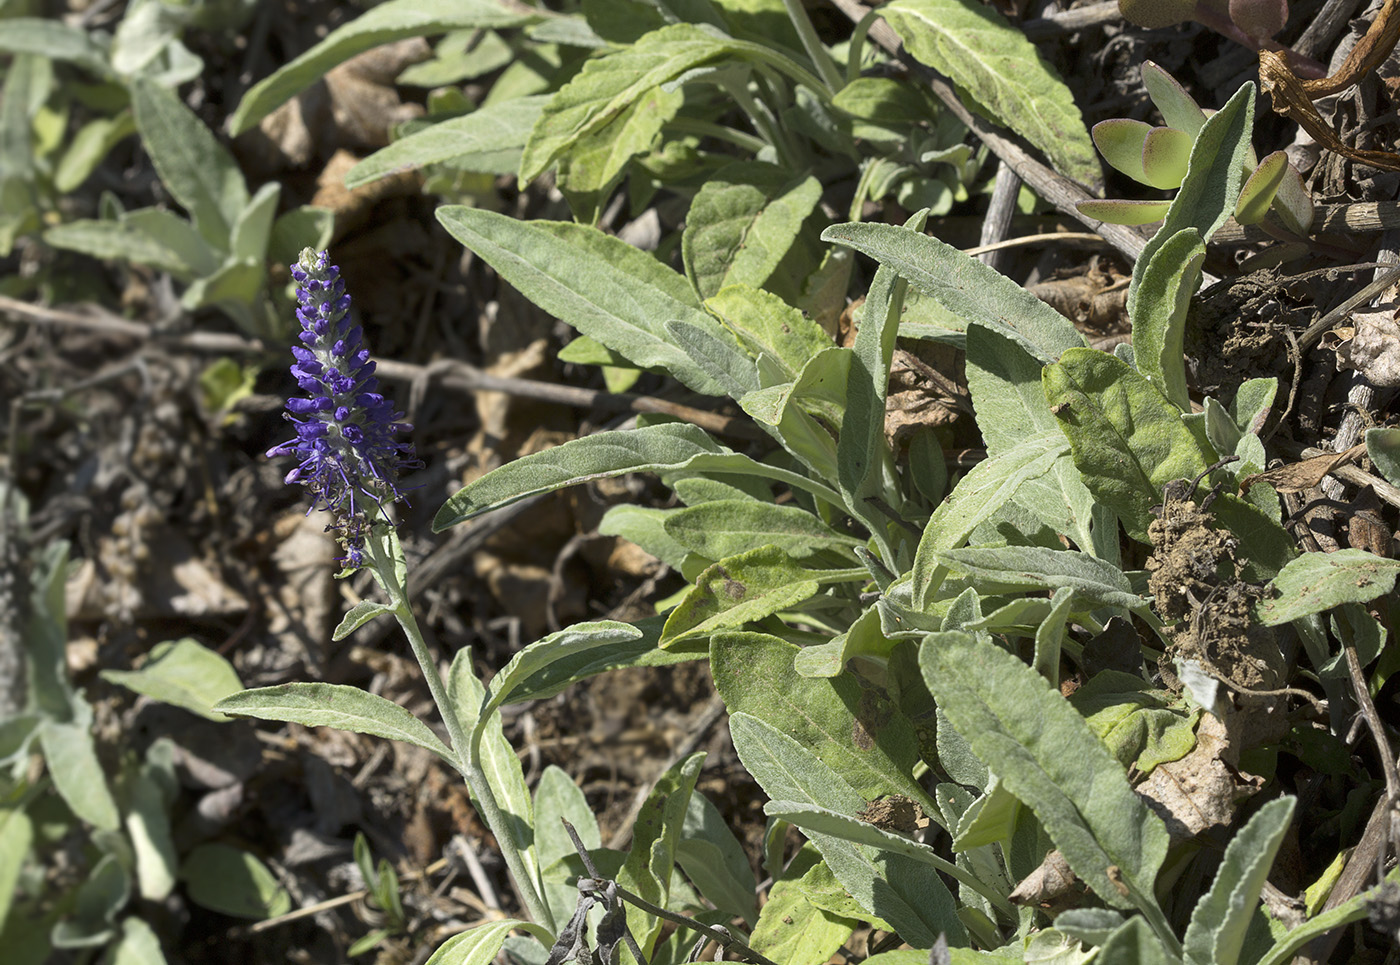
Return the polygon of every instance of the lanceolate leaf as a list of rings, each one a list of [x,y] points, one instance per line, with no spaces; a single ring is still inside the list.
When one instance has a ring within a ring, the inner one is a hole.
[[[816,845],[838,880],[867,911],[891,923],[905,940],[920,948],[931,947],[942,932],[950,944],[965,944],[965,930],[956,915],[953,897],[934,868],[899,854],[853,843],[812,830],[807,835]],[[834,769],[796,741],[765,721],[742,712],[731,715],[730,727],[734,745],[744,765],[772,799],[813,805],[843,814],[855,814],[868,803],[843,777],[844,772]]]
[[[437,210],[437,218],[454,237],[489,263],[499,274],[535,304],[642,367],[661,366],[693,390],[712,395],[725,394],[721,385],[674,343],[664,327],[668,321],[682,321],[703,330],[724,334],[721,326],[701,309],[699,302],[686,280],[647,254],[592,227],[570,223],[526,222],[482,209],[448,205]]]
[[[544,943],[552,943],[554,938],[545,928],[537,924],[513,919],[502,919],[477,926],[448,938],[434,953],[424,965],[488,965],[495,960],[511,930],[526,930]]]
[[[821,239],[853,248],[892,268],[913,286],[968,322],[977,322],[1021,343],[1031,354],[1047,362],[1057,359],[1067,349],[1086,345],[1083,337],[1068,319],[999,272],[939,240],[901,226],[872,223],[832,225],[823,232]]]
[[[1132,316],[1134,357],[1138,369],[1160,388],[1165,396],[1182,411],[1190,412],[1190,401],[1187,391],[1183,345],[1187,311],[1201,279],[1201,267],[1206,257],[1206,249],[1196,228],[1188,226],[1169,238],[1151,254],[1150,261],[1142,271],[1138,288],[1137,313]]]
[[[428,749],[450,763],[455,761],[453,754],[424,723],[399,704],[352,686],[302,682],[243,691],[222,700],[212,709],[226,715],[297,723],[309,726],[325,726],[397,740]]]
[[[1257,908],[1261,890],[1292,819],[1295,802],[1294,798],[1280,798],[1265,804],[1232,839],[1209,892],[1196,905],[1186,932],[1183,949],[1187,965],[1237,965],[1251,919]]]
[[[488,692],[488,701],[482,706],[481,715],[489,715],[495,708],[512,701],[515,690],[554,663],[571,659],[592,650],[626,644],[643,638],[642,631],[628,624],[615,621],[600,621],[592,623],[580,623],[549,635],[519,651],[492,679]]]
[[[784,374],[783,382],[797,380],[811,359],[823,351],[834,348],[832,338],[814,321],[775,294],[744,284],[731,284],[705,300],[705,308],[717,316],[726,327],[735,334],[746,351],[754,358],[764,355]]]
[[[120,824],[119,813],[97,755],[90,727],[92,713],[84,702],[76,722],[46,721],[39,731],[39,742],[48,771],[61,796],[75,815],[97,828],[108,831],[116,831]]]
[[[617,879],[619,884],[657,905],[666,906],[678,846],[688,809],[689,802],[706,755],[702,752],[693,754],[675,764],[658,778],[637,817],[632,830],[632,845]],[[665,922],[639,907],[628,904],[627,921],[644,953],[649,955]]]
[[[358,54],[375,47],[410,37],[435,35],[468,28],[513,26],[530,22],[534,17],[516,12],[492,0],[389,0],[333,31],[308,51],[252,87],[243,98],[230,120],[230,132],[236,136],[249,130],[274,109],[321,78],[332,68]]]
[[[1127,578],[1119,568],[1083,552],[1057,551],[1042,547],[997,547],[952,549],[936,553],[937,560],[951,571],[967,575],[983,595],[1001,594],[1017,590],[1071,588],[1082,598],[1097,604],[1130,608],[1143,605],[1146,601],[1133,591]]]
[[[711,559],[721,559],[766,545],[775,545],[795,558],[805,558],[824,550],[849,552],[850,547],[865,544],[863,540],[836,532],[811,513],[796,506],[782,506],[744,499],[708,501],[696,506],[673,511],[665,516],[665,532],[687,549]]]
[[[235,160],[196,116],[169,90],[144,79],[132,82],[132,101],[135,119],[142,140],[164,184],[174,198],[189,212],[203,238],[216,249],[227,250],[234,224],[249,202],[249,196],[241,173]]]
[[[1067,701],[1044,679],[1010,653],[961,632],[930,634],[919,651],[925,681],[955,728],[1010,791],[1036,814],[1073,870],[1107,903],[1119,908],[1155,907],[1152,888],[1169,844],[1165,827],[1134,792],[1124,771]]]
[[[922,534],[912,569],[915,608],[925,609],[932,575],[938,567],[937,552],[961,546],[973,530],[1015,496],[1019,488],[1027,481],[1046,475],[1065,450],[1064,439],[1046,432],[980,463],[967,473],[930,519]]]
[[[464,116],[450,119],[419,130],[383,148],[356,164],[345,176],[346,187],[351,189],[402,170],[453,160],[460,167],[475,170],[470,158],[496,158],[513,151],[518,156],[535,121],[539,116],[547,99],[545,95],[534,95],[488,105]],[[497,166],[491,165],[491,173],[495,173]]]
[[[896,0],[880,9],[913,57],[946,75],[972,95],[972,104],[998,123],[1007,125],[1043,151],[1060,172],[1093,188],[1101,183],[1101,171],[1084,121],[1067,85],[1024,36],[992,9],[968,0]]]
[[[664,423],[638,429],[597,433],[518,459],[479,478],[450,497],[434,517],[434,530],[439,531],[487,511],[538,493],[549,492],[587,481],[635,472],[663,472],[676,475],[715,472],[756,475],[781,481],[835,501],[835,494],[820,484],[793,473],[762,464],[715,444],[703,430],[688,424]]]
[[[70,61],[101,77],[106,77],[111,73],[106,52],[94,39],[93,32],[68,25],[58,20],[35,17],[15,17],[5,19],[4,30],[0,32],[0,52],[15,55],[31,54],[48,59]]]

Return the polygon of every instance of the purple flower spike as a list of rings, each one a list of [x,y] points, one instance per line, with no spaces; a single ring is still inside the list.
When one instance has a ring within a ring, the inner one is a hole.
[[[376,514],[367,515],[367,510],[404,497],[395,480],[400,471],[421,467],[410,443],[397,441],[395,435],[412,431],[412,425],[396,421],[405,415],[379,393],[374,364],[362,342],[362,329],[347,320],[350,301],[336,266],[329,264],[327,253],[306,248],[290,271],[298,285],[298,318],[302,326],[291,372],[309,398],[289,400],[284,417],[296,426],[296,437],[268,450],[268,457],[296,454],[302,461],[286,475],[286,482],[303,484],[313,495],[312,509],[330,510],[337,517],[330,527],[347,550],[344,562],[354,569],[365,563],[364,540]]]

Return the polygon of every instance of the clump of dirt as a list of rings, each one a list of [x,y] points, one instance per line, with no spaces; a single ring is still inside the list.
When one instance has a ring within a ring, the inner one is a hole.
[[[1269,690],[1281,686],[1284,670],[1282,655],[1272,631],[1251,618],[1252,604],[1263,594],[1263,587],[1240,579],[1239,541],[1231,531],[1217,527],[1209,508],[1214,492],[1198,503],[1189,497],[1195,486],[1184,480],[1168,486],[1158,519],[1149,524],[1149,536],[1155,549],[1146,563],[1156,611],[1168,625],[1172,643],[1160,669],[1169,686],[1180,689],[1170,665],[1180,658],[1194,659],[1237,691]]]

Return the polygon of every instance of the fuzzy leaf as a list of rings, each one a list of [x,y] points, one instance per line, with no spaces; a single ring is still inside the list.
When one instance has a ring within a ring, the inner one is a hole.
[[[330,69],[371,48],[407,38],[440,34],[462,29],[515,26],[530,22],[535,17],[516,12],[492,0],[389,0],[334,30],[312,48],[253,86],[243,97],[229,122],[230,131],[235,136],[246,132],[283,103],[323,77]]]
[[[953,945],[966,943],[965,930],[955,914],[954,899],[934,868],[898,854],[848,842],[813,830],[808,834],[841,884],[867,911],[892,924],[904,939],[919,947],[930,947],[942,932]],[[843,814],[854,814],[867,803],[838,772],[793,739],[760,718],[741,712],[731,715],[730,726],[733,743],[746,769],[753,775],[771,799],[810,804]]]
[[[725,394],[723,388],[675,342],[665,327],[668,321],[683,321],[711,334],[725,335],[721,326],[704,312],[686,280],[648,254],[591,226],[540,221],[526,222],[489,211],[461,206],[444,206],[436,211],[437,218],[454,238],[483,258],[507,281],[539,307],[643,367],[662,367],[693,390],[711,395]]]
[[[668,512],[664,524],[666,533],[687,549],[714,560],[723,559],[767,545],[774,545],[796,559],[803,559],[824,551],[848,552],[852,546],[864,545],[864,541],[835,531],[807,510],[794,506],[768,504],[749,499],[733,500],[712,500],[696,506]]]
[[[1029,292],[995,270],[939,240],[901,226],[872,223],[832,225],[823,232],[821,239],[850,247],[893,269],[912,286],[967,322],[977,322],[1021,343],[1033,355],[1045,361],[1055,361],[1066,349],[1084,346],[1084,339],[1069,320]]]
[[[1160,388],[1165,396],[1182,411],[1190,411],[1183,351],[1185,324],[1191,298],[1199,285],[1206,251],[1198,230],[1188,226],[1156,248],[1138,278],[1136,314],[1132,316],[1134,341],[1134,360],[1139,371]]]
[[[666,649],[707,637],[718,630],[738,627],[748,622],[759,620],[815,596],[819,590],[820,571],[803,568],[777,546],[767,546],[718,561],[704,571],[668,617],[661,639],[661,646]]]
[[[513,172],[530,130],[542,111],[546,95],[534,95],[484,106],[472,113],[446,120],[416,131],[377,151],[358,163],[345,176],[345,186],[352,189],[400,171],[450,161],[455,167],[476,171],[481,165],[474,164],[473,158],[488,160],[486,173],[502,173]],[[516,160],[502,172],[499,158],[513,156]]]
[[[1144,605],[1146,601],[1133,591],[1127,578],[1119,568],[1083,552],[1051,550],[1045,547],[1005,547],[951,549],[935,553],[936,559],[951,571],[966,575],[982,595],[997,595],[1018,591],[1069,588],[1085,600],[1101,605],[1131,608]]]
[[[1260,893],[1293,817],[1296,801],[1292,798],[1281,798],[1266,803],[1231,840],[1211,887],[1194,908],[1184,939],[1183,949],[1186,965],[1237,965],[1251,919],[1257,909]]]
[[[947,76],[972,95],[971,104],[990,119],[1010,127],[1043,151],[1060,172],[1091,187],[1101,183],[1101,172],[1083,119],[1070,91],[1058,73],[1020,32],[992,8],[961,0],[895,0],[878,11],[901,38],[910,55]]]
[[[953,725],[1012,794],[1034,811],[1074,871],[1108,904],[1124,908],[1151,902],[1155,877],[1164,859],[1168,842],[1164,824],[1135,794],[1121,765],[1109,753],[1083,719],[1049,683],[1014,656],[996,646],[961,632],[931,634],[920,647],[919,658],[926,683]],[[1132,898],[1124,895],[1108,874],[1109,867],[1116,867]]]
[[[99,674],[102,678],[159,701],[183,708],[211,720],[222,721],[228,718],[211,710],[212,706],[225,697],[242,690],[243,686],[231,664],[222,656],[191,638],[159,643],[152,648],[145,662],[139,670],[129,671],[104,670]]]
[[[511,931],[516,930],[526,931],[546,944],[553,944],[554,937],[541,925],[514,919],[502,919],[482,924],[455,935],[443,942],[429,958],[424,965],[488,965],[495,960]]]
[[[325,726],[397,740],[427,749],[450,763],[455,760],[453,755],[425,724],[400,705],[352,686],[305,682],[299,682],[243,691],[225,698],[214,706],[214,710],[225,715],[297,723],[309,726]]]
[[[1346,603],[1365,603],[1391,592],[1400,571],[1400,561],[1385,558],[1360,549],[1346,549],[1331,553],[1305,553],[1285,565],[1268,587],[1274,596],[1258,604],[1259,617],[1265,626],[1275,626]]]

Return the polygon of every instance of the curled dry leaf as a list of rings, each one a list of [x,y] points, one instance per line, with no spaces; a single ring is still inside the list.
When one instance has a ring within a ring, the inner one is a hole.
[[[1018,884],[1009,896],[1011,902],[1022,905],[1032,905],[1047,911],[1053,915],[1077,904],[1087,891],[1087,886],[1075,876],[1059,849],[1049,852],[1040,866]]]
[[[1400,323],[1396,323],[1396,309],[1389,309],[1352,315],[1356,334],[1338,348],[1339,361],[1342,366],[1354,369],[1364,376],[1374,385],[1382,387],[1400,386]]]
[[[1366,447],[1364,443],[1335,454],[1326,454],[1309,458],[1264,472],[1250,475],[1240,481],[1240,492],[1245,493],[1256,483],[1267,483],[1280,493],[1295,493],[1307,491],[1318,486],[1326,475],[1339,467],[1353,462],[1366,452]]]
[[[1232,821],[1239,803],[1257,791],[1263,784],[1262,779],[1244,775],[1236,770],[1239,750],[1234,744],[1224,723],[1212,714],[1203,714],[1197,732],[1197,745],[1189,754],[1177,761],[1160,764],[1136,790],[1165,823],[1173,845],[1192,839],[1213,828],[1228,826]]]

